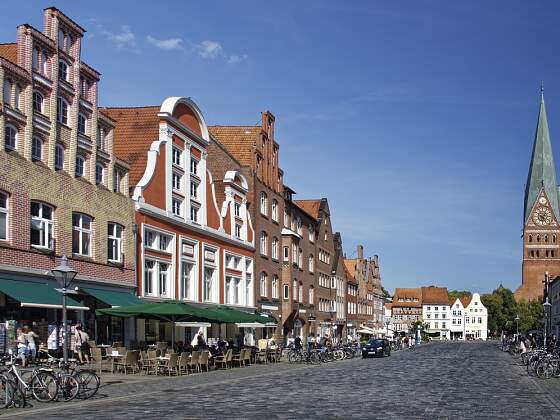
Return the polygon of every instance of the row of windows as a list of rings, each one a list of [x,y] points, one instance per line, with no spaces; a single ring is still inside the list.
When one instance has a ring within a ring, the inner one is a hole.
[[[264,216],[268,216],[268,198],[267,194],[263,191],[261,191],[260,196],[260,213]],[[278,222],[278,201],[274,198],[271,203],[271,217],[273,221]]]
[[[54,217],[55,213],[55,208],[45,203],[32,201],[30,205],[30,244],[34,247],[47,250],[54,250],[55,246]],[[72,254],[91,257],[92,255],[93,217],[79,213],[72,213]],[[110,222],[107,226],[107,259],[112,262],[123,262],[123,226],[119,224]],[[9,216],[9,199],[6,193],[0,192],[0,240],[8,240],[9,225],[10,221]]]
[[[540,249],[534,250],[532,249],[527,251],[527,257],[530,258],[554,258],[557,256],[555,250],[538,250]]]
[[[299,216],[293,217],[287,209],[284,209],[284,226],[299,234],[301,236],[303,236],[303,230],[302,221]],[[314,243],[315,239],[315,228],[311,223],[308,227],[308,236],[309,242]]]
[[[323,262],[323,263],[330,264],[330,253],[322,249],[320,249],[319,252],[319,260]]]
[[[440,318],[440,314],[436,313],[432,315],[434,315],[434,319],[436,319]],[[427,313],[426,316],[427,319],[430,319],[432,314],[431,313]],[[444,313],[441,314],[441,319],[446,319],[446,314]]]
[[[543,240],[543,242],[548,243],[549,241],[549,236],[548,234],[544,234],[542,238]],[[539,234],[538,233],[535,237],[536,242],[541,242],[541,235]],[[556,243],[557,239],[557,238],[556,234],[553,234],[552,237],[552,243]],[[528,237],[528,242],[531,243],[533,242],[533,236],[531,233]]]
[[[175,165],[177,169],[183,170],[183,151],[177,147],[173,146],[172,153],[172,161],[173,165]],[[199,176],[198,172],[199,160],[195,157],[191,155],[190,160],[190,172],[192,175]]]
[[[348,294],[352,296],[357,296],[358,290],[358,286],[352,284],[348,284]]]
[[[16,150],[18,146],[19,134],[18,130],[12,125],[5,126],[5,146],[6,150]],[[44,153],[44,142],[39,136],[33,136],[32,141],[32,160],[37,161],[41,161],[45,160]],[[75,164],[75,175],[77,178],[86,176],[87,170],[87,159],[84,155],[77,154]],[[61,144],[56,144],[55,149],[55,160],[54,164],[55,170],[63,170],[65,159],[65,147]],[[97,162],[95,168],[95,182],[97,185],[106,184],[105,174],[107,169],[102,163]],[[121,191],[121,184],[123,175],[120,171],[115,170],[113,176],[113,189],[116,193]]]
[[[21,95],[22,89],[19,84],[15,84],[9,79],[5,79],[3,85],[3,103],[10,105],[13,109],[21,110]]]
[[[356,303],[352,302],[348,302],[347,304],[348,308],[348,314],[356,314]]]

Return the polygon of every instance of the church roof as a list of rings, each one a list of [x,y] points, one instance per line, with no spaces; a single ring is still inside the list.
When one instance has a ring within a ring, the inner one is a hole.
[[[531,160],[528,177],[526,185],[524,209],[524,225],[528,222],[533,207],[541,189],[543,188],[549,200],[557,220],[560,220],[558,186],[556,180],[556,172],[549,133],[543,93],[541,95],[541,101]]]

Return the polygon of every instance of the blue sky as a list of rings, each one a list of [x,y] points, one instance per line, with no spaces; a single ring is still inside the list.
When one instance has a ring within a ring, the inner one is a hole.
[[[286,184],[298,192],[297,198],[328,197],[335,229],[341,231],[347,255],[353,255],[357,243],[364,243],[366,255],[379,254],[383,284],[389,289],[433,284],[482,292],[490,291],[501,282],[514,290],[521,281],[523,195],[538,109],[540,80],[544,80],[547,109],[556,161],[560,163],[560,98],[558,49],[560,4],[553,1],[419,1],[304,1],[282,2],[243,1],[135,1],[96,1],[95,9],[74,1],[28,1],[3,10],[0,28],[0,42],[14,42],[17,24],[29,23],[42,30],[42,7],[55,5],[88,30],[82,50],[85,61],[103,74],[100,89],[100,104],[115,106],[159,105],[166,96],[190,96],[199,104],[209,124],[255,124],[267,108],[275,114]]]

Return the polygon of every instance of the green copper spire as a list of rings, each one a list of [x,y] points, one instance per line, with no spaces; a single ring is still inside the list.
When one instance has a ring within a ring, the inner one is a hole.
[[[558,188],[556,180],[556,172],[549,133],[544,98],[544,90],[541,83],[541,98],[539,114],[532,154],[525,194],[524,218],[525,224],[527,223],[534,205],[542,188],[545,190],[557,220],[560,220],[559,201]]]

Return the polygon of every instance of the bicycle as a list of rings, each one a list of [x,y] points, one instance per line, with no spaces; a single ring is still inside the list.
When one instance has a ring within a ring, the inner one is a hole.
[[[39,402],[49,402],[54,400],[58,394],[58,387],[57,378],[50,372],[42,368],[34,368],[31,370],[19,370],[11,358],[9,363],[10,367],[3,373],[7,378],[14,382],[15,386],[20,389],[25,398],[32,397]],[[30,378],[26,380],[23,376],[28,373],[30,373]],[[6,359],[1,360],[8,364]]]
[[[25,395],[21,392],[20,388],[16,385],[14,381],[4,374],[0,375],[0,408],[7,408],[12,406],[18,408],[22,408],[26,406],[26,400]]]

